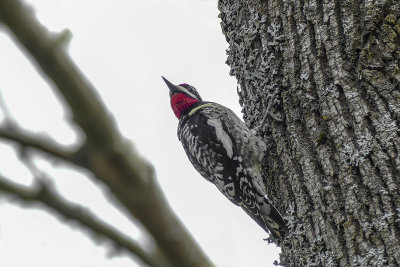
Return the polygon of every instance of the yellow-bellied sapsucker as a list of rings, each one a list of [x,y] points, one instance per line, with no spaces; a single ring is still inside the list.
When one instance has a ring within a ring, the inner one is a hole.
[[[266,145],[260,138],[255,136],[247,126],[228,108],[216,103],[203,101],[194,87],[187,84],[174,85],[163,77],[170,90],[170,100],[172,109],[179,120],[178,131],[178,136],[190,161],[198,172],[206,179],[214,184],[230,201],[244,209],[267,233],[269,230],[277,243],[284,238],[286,231],[286,224],[278,211],[268,199],[264,191],[264,186],[259,167]]]

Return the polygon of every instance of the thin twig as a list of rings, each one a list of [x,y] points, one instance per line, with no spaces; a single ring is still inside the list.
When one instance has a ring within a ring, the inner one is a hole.
[[[3,113],[4,114],[6,123],[11,123],[15,121],[15,120],[10,111],[9,110],[8,106],[7,106],[2,94],[0,90],[0,109]]]
[[[37,134],[32,134],[22,129],[15,126],[8,127],[8,125],[4,127],[0,127],[0,138],[8,141],[13,142],[23,147],[27,147],[32,148],[36,150],[59,159],[72,163],[79,166],[83,166],[82,162],[78,161],[76,156],[77,152],[69,150],[47,137],[42,136]]]
[[[87,209],[79,205],[73,204],[68,202],[55,192],[55,189],[48,184],[42,181],[37,181],[36,185],[32,188],[28,188],[24,186],[17,185],[8,181],[9,179],[0,176],[0,190],[26,204],[31,205],[38,203],[42,204],[53,211],[58,215],[65,219],[76,221],[87,229],[110,240],[120,249],[124,249],[129,251],[150,266],[165,266],[165,262],[160,257],[145,251],[140,245],[128,238],[106,223],[100,220]]]

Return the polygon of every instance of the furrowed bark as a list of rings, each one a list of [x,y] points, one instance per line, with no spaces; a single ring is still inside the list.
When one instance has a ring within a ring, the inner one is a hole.
[[[281,263],[288,266],[400,266],[400,39],[400,3],[396,1],[255,1],[220,0],[219,5],[222,29],[229,44],[227,64],[231,66],[231,74],[237,77],[239,85],[238,91],[246,123],[254,129],[259,126],[271,98],[276,95],[272,112],[283,121],[270,119],[260,132],[269,147],[262,166],[268,193],[288,219],[290,233],[282,246]]]

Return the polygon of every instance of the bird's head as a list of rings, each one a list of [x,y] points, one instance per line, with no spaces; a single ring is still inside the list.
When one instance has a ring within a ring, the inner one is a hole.
[[[175,85],[173,84],[163,77],[162,77],[165,82],[169,88],[170,92],[170,100],[171,106],[175,114],[178,119],[179,119],[184,111],[190,110],[192,106],[198,102],[202,101],[200,96],[196,89],[192,86],[187,84],[183,84]]]

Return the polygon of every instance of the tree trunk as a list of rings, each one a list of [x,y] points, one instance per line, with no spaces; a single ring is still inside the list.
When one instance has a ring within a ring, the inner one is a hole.
[[[262,163],[263,173],[269,196],[288,220],[289,233],[282,245],[281,264],[288,266],[400,266],[400,71],[399,67],[400,51],[400,1],[322,1],[310,0],[253,1],[220,0],[219,4],[222,28],[229,45],[227,62],[239,84],[238,91],[246,123],[252,128],[257,129],[268,145],[268,152]],[[268,113],[265,125],[261,127],[264,116]]]

